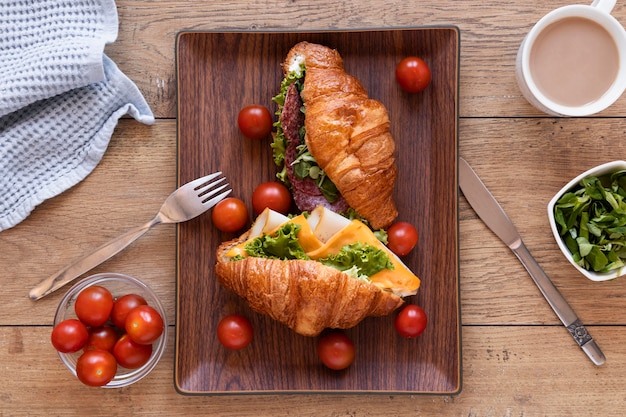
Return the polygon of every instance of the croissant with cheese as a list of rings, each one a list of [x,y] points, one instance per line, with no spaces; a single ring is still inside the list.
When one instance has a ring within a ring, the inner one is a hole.
[[[415,294],[421,281],[391,252],[379,242],[369,228],[358,220],[349,220],[321,206],[307,217],[303,214],[291,219],[269,209],[260,214],[250,230],[239,238],[219,245],[217,256],[216,275],[222,285],[245,299],[251,308],[280,322],[302,335],[315,336],[326,328],[351,328],[367,317],[387,315],[402,305],[404,296]]]
[[[375,229],[386,228],[396,219],[398,212],[392,195],[397,173],[394,155],[395,145],[389,127],[390,123],[386,109],[382,103],[368,97],[368,93],[357,79],[344,71],[342,58],[336,50],[317,44],[302,42],[295,45],[289,52],[283,64],[285,79],[281,86],[281,94],[275,98],[279,106],[279,124],[273,146],[276,163],[285,166],[279,176],[291,185],[296,205],[303,211],[309,211],[320,204],[339,212],[350,206]],[[286,148],[284,159],[280,159],[282,148]]]

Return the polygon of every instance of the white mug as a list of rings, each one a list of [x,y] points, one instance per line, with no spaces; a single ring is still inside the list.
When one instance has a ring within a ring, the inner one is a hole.
[[[596,0],[590,5],[569,5],[553,10],[537,22],[524,39],[518,51],[516,62],[516,75],[518,84],[523,95],[534,107],[548,114],[556,116],[588,116],[604,110],[615,102],[622,94],[626,88],[626,32],[623,27],[610,13],[617,0]]]

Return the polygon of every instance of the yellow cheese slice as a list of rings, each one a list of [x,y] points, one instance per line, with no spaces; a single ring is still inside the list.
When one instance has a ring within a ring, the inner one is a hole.
[[[226,254],[226,257],[231,258],[238,256],[246,257],[248,255],[247,254],[244,249],[245,246],[248,242],[248,240],[230,248]]]
[[[365,243],[384,251],[389,257],[394,266],[394,270],[383,270],[370,277],[371,282],[383,289],[391,290],[398,295],[405,296],[415,294],[420,284],[419,278],[412,273],[397,256],[378,240],[371,230],[364,224],[357,220],[352,220],[350,224],[334,235],[321,247],[315,251],[307,252],[307,255],[313,259],[318,259],[323,258],[329,255],[338,253],[344,246],[357,242]]]
[[[312,259],[320,259],[332,254],[337,254],[344,246],[359,242],[371,245],[386,252],[394,266],[394,270],[383,270],[370,277],[371,282],[383,289],[392,291],[398,295],[405,296],[415,294],[420,284],[419,278],[413,274],[399,258],[377,239],[373,232],[364,224],[357,220],[349,220],[340,215],[322,207],[317,207],[308,218],[302,214],[291,219],[267,209],[259,216],[253,225],[247,240],[231,248],[225,256],[232,257],[239,255],[246,257],[244,246],[253,239],[263,234],[272,234],[287,221],[302,226],[297,237],[306,254]]]
[[[313,233],[310,224],[305,216],[302,214],[293,218],[288,222],[293,223],[302,226],[298,233],[298,241],[304,250],[305,252],[314,251],[320,248],[323,244]]]

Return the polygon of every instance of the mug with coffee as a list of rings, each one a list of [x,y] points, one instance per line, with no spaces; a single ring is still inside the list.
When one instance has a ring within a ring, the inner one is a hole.
[[[519,48],[516,63],[516,75],[519,86],[526,99],[536,108],[546,113],[557,116],[587,116],[606,109],[620,97],[626,88],[626,32],[623,27],[610,13],[617,0],[596,0],[590,5],[570,5],[559,8],[547,14],[531,29]]]

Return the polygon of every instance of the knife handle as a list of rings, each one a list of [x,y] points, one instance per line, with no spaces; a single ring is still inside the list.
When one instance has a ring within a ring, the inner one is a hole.
[[[604,355],[573,310],[539,265],[520,239],[518,244],[510,247],[524,266],[546,300],[577,343],[592,361],[596,365],[602,365],[605,361]]]
[[[73,280],[79,276],[106,261],[115,255],[135,241],[149,230],[156,222],[153,220],[144,225],[131,230],[118,237],[113,239],[96,249],[92,252],[76,260],[51,276],[42,281],[30,290],[29,297],[33,300],[38,300],[50,294]]]

